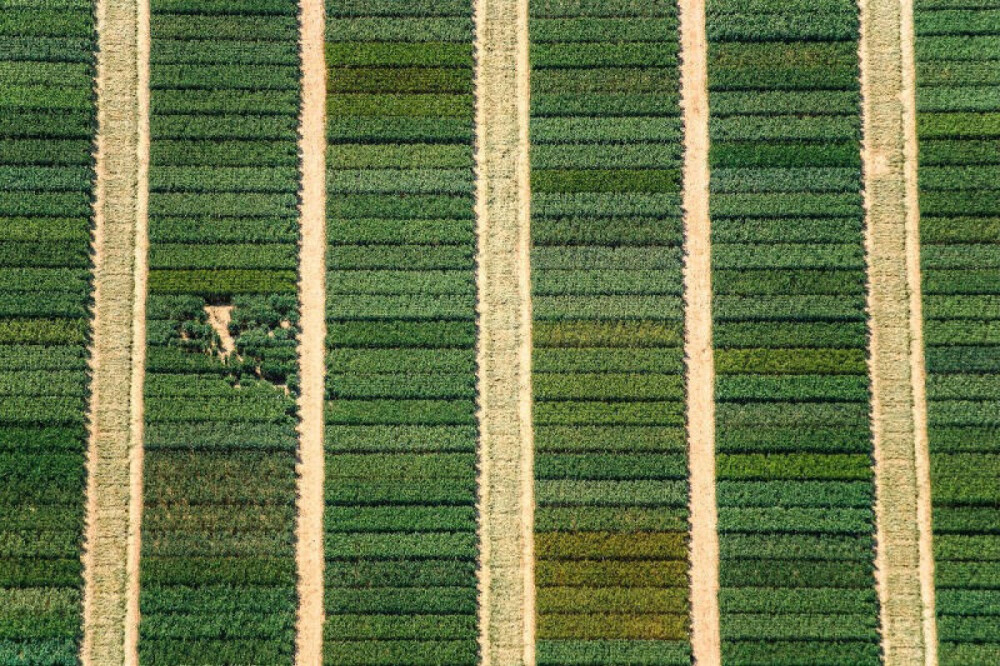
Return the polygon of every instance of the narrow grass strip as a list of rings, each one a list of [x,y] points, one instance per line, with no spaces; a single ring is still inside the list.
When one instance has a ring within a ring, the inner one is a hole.
[[[687,359],[687,424],[690,495],[690,580],[692,657],[697,664],[716,664],[721,662],[719,602],[719,568],[718,513],[716,504],[714,370],[712,333],[711,224],[709,213],[709,161],[707,45],[704,0],[680,0],[681,68],[681,103],[684,125],[684,145],[683,196],[685,239],[685,355]]]
[[[302,666],[319,666],[323,663],[324,587],[324,428],[326,309],[326,139],[326,66],[324,52],[325,11],[323,0],[300,0],[300,14],[302,77],[300,132],[301,175],[299,296],[301,332],[298,348],[301,392],[299,397],[298,518],[296,536],[299,599],[296,632],[296,663]]]
[[[860,49],[864,128],[863,158],[864,162],[869,294],[871,399],[876,482],[876,521],[877,527],[876,576],[880,601],[882,647],[885,666],[924,664],[928,646],[924,623],[925,600],[921,577],[921,526],[918,516],[923,484],[929,486],[929,478],[919,478],[917,465],[918,449],[914,386],[924,378],[914,375],[911,358],[923,350],[914,347],[911,332],[910,292],[919,282],[919,274],[912,274],[911,250],[907,224],[911,213],[907,190],[906,129],[904,114],[914,112],[913,104],[903,104],[902,9],[900,0],[862,0],[861,5],[861,36]]]
[[[140,0],[117,2],[101,0],[97,6],[98,48],[98,123],[94,247],[94,294],[91,363],[92,377],[89,428],[87,519],[84,606],[84,637],[80,651],[83,665],[115,665],[128,663],[136,619],[137,597],[136,542],[138,533],[135,491],[142,491],[134,475],[141,464],[141,358],[146,343],[135,322],[144,318],[141,269],[145,218],[141,117],[145,107],[140,100]]]
[[[475,6],[476,44],[476,142],[478,342],[479,492],[479,617],[480,663],[484,666],[535,666],[534,495],[531,356],[532,318],[529,255],[530,194],[528,152],[529,91],[528,72],[528,0],[478,0]]]

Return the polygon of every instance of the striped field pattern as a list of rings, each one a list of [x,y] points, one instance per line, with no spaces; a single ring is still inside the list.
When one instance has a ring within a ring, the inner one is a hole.
[[[148,339],[145,414],[146,420],[139,654],[142,664],[292,664],[296,600],[293,532],[295,505],[296,286],[298,173],[296,147],[299,78],[296,5],[292,0],[235,3],[186,0],[152,1]],[[207,306],[221,316],[221,325],[212,326]],[[236,4],[248,6],[239,12],[226,9]]]
[[[95,129],[93,90],[95,37],[93,16],[87,2],[64,2],[42,10],[0,2],[0,82],[0,347],[0,664],[74,663],[82,634],[80,545],[83,538],[86,435],[85,420],[91,212],[94,179],[92,151]]]
[[[531,4],[532,273],[533,277],[537,596],[538,664],[558,666],[589,663],[671,665],[688,663],[686,457],[684,452],[680,173],[682,144],[679,103],[677,9],[666,3],[539,0]]]
[[[328,132],[328,358],[326,432],[326,623],[324,631],[324,663],[472,666],[477,663],[476,592],[476,518],[475,319],[473,183],[473,43],[471,2],[401,3],[379,0],[327,0]]]
[[[717,485],[719,512],[721,632],[724,664],[839,664],[855,666],[880,663],[873,569],[873,493],[866,358],[865,279],[861,193],[857,7],[848,0],[802,3],[710,0],[708,4],[711,196],[717,409]]]
[[[1000,27],[1000,0],[126,0],[0,0],[0,666],[1000,666]]]
[[[917,113],[922,260],[927,373],[928,415],[936,569],[940,666],[1000,664],[1000,444],[996,429],[1000,394],[1000,308],[1000,188],[1000,153],[997,149],[1000,136],[1000,69],[1000,22],[997,11],[974,10],[974,3],[919,0],[915,5]]]

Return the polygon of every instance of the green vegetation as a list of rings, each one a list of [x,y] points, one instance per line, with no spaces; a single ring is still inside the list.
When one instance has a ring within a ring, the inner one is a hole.
[[[997,300],[1000,295],[998,261],[996,150],[1000,101],[995,94],[997,43],[1000,33],[996,10],[976,3],[958,5],[940,0],[919,0],[915,5],[921,239],[928,406],[936,580],[936,602],[940,666],[993,663],[1000,657],[996,601],[1000,596],[1000,573],[995,568],[1000,542],[997,526],[1000,487],[996,484],[999,444],[994,435],[997,419],[995,407],[1000,394],[1000,366],[997,362]]]
[[[293,533],[295,523],[297,267],[297,124],[299,83],[297,5],[290,0],[192,3],[186,0],[152,0],[150,226],[145,465],[141,585],[140,660],[147,664],[292,663],[296,604]],[[226,326],[210,321],[207,305],[231,316]]]
[[[0,664],[76,664],[82,632],[82,576],[81,553],[84,525],[86,431],[88,306],[91,296],[89,251],[94,173],[92,151],[96,119],[93,90],[95,37],[91,2],[63,3],[46,6],[24,5],[4,6],[0,20],[0,190],[0,446],[0,516]]]
[[[597,664],[665,666],[690,662],[687,578],[687,461],[684,449],[680,174],[682,161],[676,6],[644,0],[606,3],[548,0],[531,3],[533,255],[534,377],[538,663],[550,666]]]
[[[476,314],[473,144],[473,6],[469,0],[395,3],[382,0],[327,0],[328,129],[327,182],[328,208],[326,474],[325,550],[326,566],[324,664],[379,666],[475,665],[478,661],[476,498]]]
[[[714,315],[721,602],[722,663],[729,665],[806,663],[851,666],[880,664],[873,565],[874,528],[865,315],[865,265],[862,227],[857,6],[845,0],[827,0],[817,6],[761,0],[709,0],[708,8]]]

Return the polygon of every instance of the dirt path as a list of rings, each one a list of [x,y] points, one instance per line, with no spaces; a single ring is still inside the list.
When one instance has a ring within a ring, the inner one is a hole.
[[[480,544],[480,637],[482,666],[534,666],[535,653],[533,438],[531,378],[531,318],[529,253],[530,193],[528,153],[529,76],[527,0],[478,0],[476,7],[477,62],[476,79],[476,140],[478,249],[477,266],[479,342],[478,346],[480,446],[479,480]]]
[[[928,464],[920,292],[913,60],[912,8],[906,0],[861,0],[861,55],[864,132],[863,160],[869,275],[870,357],[877,524],[876,574],[881,607],[881,628],[885,666],[936,665]]]
[[[916,116],[916,91],[915,42],[913,14],[913,0],[901,0],[901,31],[902,85],[906,203],[906,247],[910,313],[911,371],[913,380],[915,465],[917,480],[917,519],[920,532],[919,543],[919,573],[923,611],[924,666],[938,666],[938,640],[936,620],[935,577],[933,546],[931,482],[927,417],[926,372],[924,353],[918,190],[918,152]]]
[[[135,656],[126,644],[136,631],[138,595],[137,575],[138,519],[136,508],[141,502],[142,359],[144,352],[145,187],[142,120],[148,105],[140,93],[147,78],[140,72],[141,42],[149,37],[140,28],[142,14],[138,0],[100,0],[97,6],[99,51],[98,58],[98,124],[94,243],[94,298],[90,363],[92,372],[89,422],[88,473],[84,567],[84,636],[81,648],[82,664],[105,666],[135,663]]]
[[[685,214],[685,355],[687,359],[687,412],[690,482],[692,647],[695,664],[708,666],[721,663],[718,594],[719,552],[715,482],[715,450],[714,361],[712,337],[711,234],[709,207],[707,48],[704,0],[680,0],[682,106],[685,132],[685,151],[683,203]]]
[[[299,299],[301,308],[299,350],[301,393],[299,399],[299,423],[300,449],[298,471],[298,522],[296,530],[299,604],[297,621],[296,662],[299,666],[321,666],[324,622],[323,589],[324,556],[323,545],[324,478],[324,416],[325,364],[326,218],[325,172],[326,164],[326,73],[324,53],[324,0],[300,0],[302,76],[302,106],[300,136],[300,149],[302,157],[302,189]]]

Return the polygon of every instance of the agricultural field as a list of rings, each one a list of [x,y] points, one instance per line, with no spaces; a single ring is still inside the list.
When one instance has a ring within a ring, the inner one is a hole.
[[[327,196],[328,207],[326,475],[324,663],[339,666],[473,666],[478,663],[476,497],[476,313],[473,172],[473,28],[471,0],[405,3],[376,0],[327,0],[326,38],[328,123]]]
[[[997,0],[914,0],[919,249],[904,185],[909,121],[907,46],[872,26],[899,26],[899,3],[846,0],[706,0],[707,51],[699,52],[700,4],[654,0],[318,0],[150,0],[149,91],[145,91],[145,7],[86,0],[0,0],[0,666],[114,666],[95,643],[119,657],[136,648],[141,666],[291,666],[318,652],[327,666],[610,666],[906,666],[923,661],[925,631],[937,631],[937,666],[1000,665],[1000,4]],[[711,267],[703,265],[698,198],[705,113],[696,92],[708,92]],[[921,354],[925,367],[931,492],[912,492],[923,480]],[[901,293],[921,265],[922,323]],[[712,345],[697,326],[711,282]],[[718,573],[718,624],[701,575]],[[716,505],[698,492],[714,464]],[[902,491],[884,480],[888,468],[914,483]],[[932,577],[936,604],[913,591]],[[322,471],[309,465],[323,429]],[[148,183],[144,181],[145,120],[150,128]],[[929,494],[932,535],[921,529]],[[324,269],[307,268],[325,251]]]
[[[294,553],[297,366],[298,165],[297,146],[299,79],[297,2],[289,0],[235,3],[186,0],[152,0],[148,335],[145,413],[144,509],[142,523],[140,658],[142,664],[292,664],[297,597]]]
[[[997,47],[1000,29],[996,11],[964,9],[977,4],[920,0],[915,3],[917,114],[924,328],[927,373],[928,429],[931,465],[939,663],[943,666],[973,666],[1000,663],[1000,439],[996,430],[1000,380],[1000,308],[1000,153],[997,149],[1000,136],[1000,51]]]
[[[3,6],[0,22],[0,184],[0,468],[0,664],[74,664],[82,635],[81,612],[82,565],[80,559],[84,525],[88,303],[91,293],[89,255],[94,174],[92,153],[95,125],[92,85],[94,74],[94,21],[88,2],[65,2],[43,9]]]
[[[874,572],[873,478],[866,349],[864,217],[861,198],[858,15],[856,4],[848,0],[825,0],[821,4],[777,1],[708,0],[708,13],[713,304],[717,410],[716,426],[720,602],[723,664],[734,666],[802,663],[853,666],[881,663]]]
[[[629,3],[557,0],[534,0],[530,3],[532,251],[533,363],[536,498],[535,533],[538,665],[551,666],[594,664],[669,666],[689,663],[687,489],[683,383],[680,173],[683,147],[679,104],[678,17],[674,5],[644,0]]]

